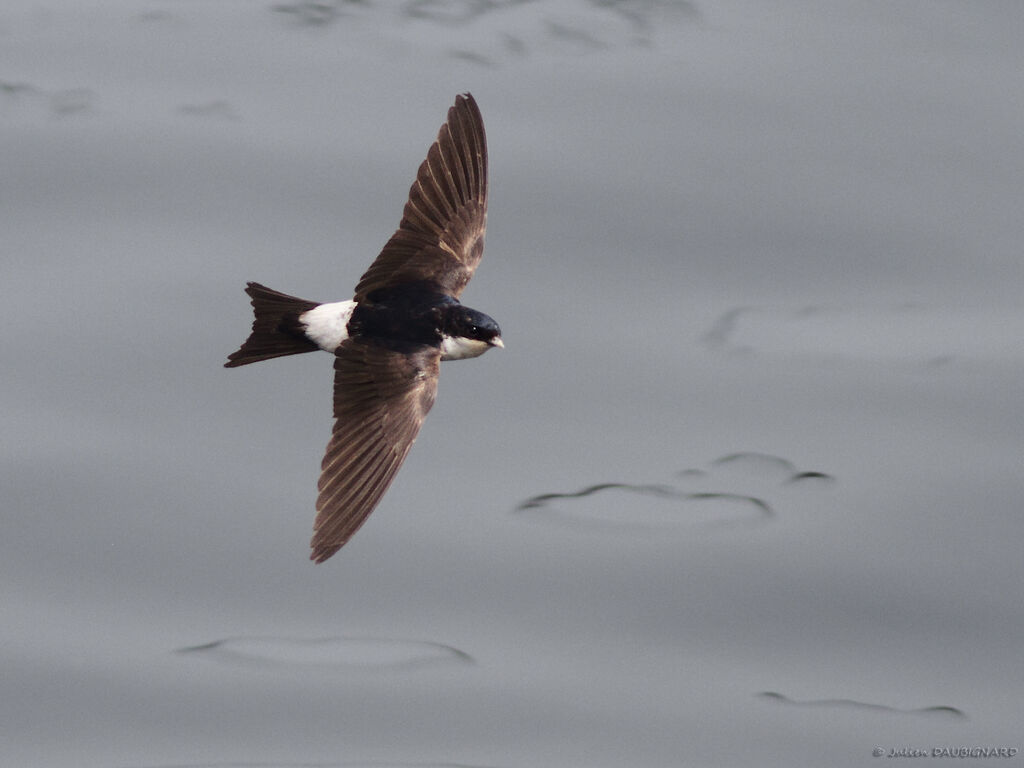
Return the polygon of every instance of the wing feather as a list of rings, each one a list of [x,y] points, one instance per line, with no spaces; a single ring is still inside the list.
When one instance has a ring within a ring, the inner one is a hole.
[[[439,350],[424,345],[412,351],[396,351],[364,341],[348,339],[335,352],[334,428],[322,463],[311,557],[316,562],[323,562],[344,545],[366,520],[393,481],[435,399],[440,356]]]
[[[477,104],[471,95],[465,94],[457,98],[418,172],[410,191],[399,227],[357,285],[354,298],[359,302],[375,290],[409,282],[432,282],[444,292],[457,298],[471,278],[482,256],[486,223],[487,193],[487,149],[483,122]]]

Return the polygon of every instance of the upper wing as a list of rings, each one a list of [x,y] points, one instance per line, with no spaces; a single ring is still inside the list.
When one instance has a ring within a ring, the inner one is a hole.
[[[399,352],[349,338],[335,352],[334,414],[336,422],[322,463],[311,559],[322,563],[344,545],[364,522],[383,496],[404,460],[436,396],[440,351],[424,345],[411,352]]]
[[[430,281],[441,287],[445,293],[457,298],[468,283],[482,256],[486,223],[487,189],[487,151],[483,121],[472,95],[466,94],[458,97],[418,173],[410,192],[399,227],[357,285],[354,298],[360,302],[373,290],[413,281]]]

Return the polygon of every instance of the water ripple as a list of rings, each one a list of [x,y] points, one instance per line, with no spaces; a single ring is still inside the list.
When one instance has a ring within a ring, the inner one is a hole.
[[[736,452],[713,460],[704,468],[685,469],[675,474],[679,481],[692,487],[682,488],[674,485],[609,482],[594,484],[575,491],[552,492],[535,495],[516,506],[516,512],[538,512],[546,519],[593,527],[658,528],[671,525],[715,527],[760,524],[774,518],[777,514],[769,495],[784,486],[799,484],[813,490],[825,487],[836,481],[833,475],[820,471],[799,469],[792,461],[776,455],[756,452]],[[702,490],[693,488],[694,483],[703,485]]]
[[[729,309],[711,321],[700,339],[705,347],[735,355],[758,355],[768,357],[847,361],[872,360],[933,371],[975,359],[1000,357],[1020,351],[1019,333],[997,310],[984,307],[969,307],[952,310],[946,307],[901,303],[885,305],[826,305],[779,307],[740,306]]]
[[[831,699],[800,701],[789,698],[779,693],[770,691],[758,693],[758,697],[770,700],[780,704],[803,707],[833,707],[904,714],[923,715],[935,715],[948,716],[960,719],[967,719],[967,715],[962,710],[949,706],[932,706],[914,709],[901,709],[879,704],[867,703],[849,699]]]
[[[834,476],[823,472],[800,470],[792,461],[776,455],[758,452],[738,452],[721,457],[710,463],[717,469],[742,473],[747,479],[762,478],[767,481],[778,481],[789,484],[810,480],[816,480],[826,483],[834,481]],[[684,470],[680,475],[700,473],[694,470]]]
[[[454,647],[435,642],[365,637],[298,638],[249,636],[228,638],[176,650],[180,654],[197,654],[220,662],[268,667],[328,667],[361,669],[402,668],[448,663],[475,663],[470,655]]]
[[[770,505],[759,497],[727,492],[684,492],[668,486],[619,483],[601,483],[574,492],[541,494],[530,498],[519,504],[516,511],[542,510],[547,517],[590,526],[647,528],[683,524],[703,524],[722,525],[759,522],[772,517],[774,513]],[[562,500],[572,500],[600,496],[581,506],[572,507],[556,504]],[[640,496],[660,500],[656,503],[639,504],[628,496]]]
[[[347,17],[376,21],[399,35],[414,34],[427,25],[442,30],[443,34],[430,34],[449,54],[466,61],[492,68],[535,54],[600,52],[617,47],[652,48],[659,37],[688,25],[701,23],[703,18],[699,7],[688,0],[599,0],[546,2],[540,14],[538,4],[529,0],[406,0],[396,3],[381,3],[374,0],[291,0],[273,4],[270,10],[290,19],[293,27],[329,27]]]

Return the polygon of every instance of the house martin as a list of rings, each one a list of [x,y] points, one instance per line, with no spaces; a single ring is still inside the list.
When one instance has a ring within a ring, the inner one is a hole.
[[[251,335],[224,366],[235,367],[282,356],[321,350],[334,354],[334,427],[321,466],[311,558],[317,564],[328,559],[351,538],[375,508],[398,472],[435,400],[440,361],[478,357],[492,347],[504,347],[498,324],[491,317],[462,305],[459,301],[483,254],[487,201],[487,147],[481,114],[471,94],[458,96],[412,185],[399,227],[357,284],[353,300],[323,303],[300,299],[251,282],[246,285],[255,314]]]

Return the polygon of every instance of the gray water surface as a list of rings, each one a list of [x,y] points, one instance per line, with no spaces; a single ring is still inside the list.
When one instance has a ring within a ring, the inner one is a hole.
[[[872,749],[1024,748],[1022,563],[1024,135],[1024,4],[995,2],[507,2],[12,1],[0,11],[0,194],[3,261],[0,670],[0,764],[102,768],[190,766],[405,766],[580,767],[879,765]],[[486,256],[463,300],[501,322],[507,349],[444,367],[437,403],[396,483],[359,535],[324,566],[307,561],[319,462],[330,431],[331,359],[319,353],[228,371],[220,367],[249,331],[247,279],[319,301],[344,299],[397,224],[411,179],[456,93],[471,91],[480,103],[490,139],[491,196]]]

